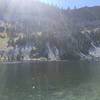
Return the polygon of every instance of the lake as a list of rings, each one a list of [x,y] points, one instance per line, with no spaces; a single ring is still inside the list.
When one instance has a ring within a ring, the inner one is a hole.
[[[37,61],[39,62],[22,63],[0,64],[0,100],[100,100],[100,62],[78,61],[76,62],[73,61],[51,62],[46,62],[40,61],[42,62]]]

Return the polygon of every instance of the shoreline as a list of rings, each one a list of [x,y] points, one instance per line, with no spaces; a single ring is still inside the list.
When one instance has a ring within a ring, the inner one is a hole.
[[[36,59],[38,60],[30,60],[18,61],[0,61],[0,64],[14,64],[27,63],[32,63],[45,62],[67,62],[69,60],[40,60]]]
[[[0,61],[0,64],[17,64],[30,63],[36,63],[47,62],[51,63],[52,62],[76,62],[83,61],[87,61],[91,62],[92,61],[99,62],[100,60],[95,60],[97,59],[93,60],[95,59],[87,60],[88,59],[80,60],[46,60],[36,59],[32,59],[34,60],[29,60],[15,61]]]

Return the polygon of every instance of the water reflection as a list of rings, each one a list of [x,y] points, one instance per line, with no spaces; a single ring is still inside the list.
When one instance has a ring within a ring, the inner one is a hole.
[[[100,72],[100,63],[98,62],[89,62],[86,61],[82,62],[37,62],[29,63],[11,64],[1,64],[0,67],[0,100],[68,100],[66,99],[71,100],[99,100],[100,96],[100,78],[99,80]]]

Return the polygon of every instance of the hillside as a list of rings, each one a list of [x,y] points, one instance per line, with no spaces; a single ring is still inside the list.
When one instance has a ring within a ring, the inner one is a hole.
[[[10,56],[15,59],[17,57],[14,57],[19,55],[20,52],[23,57],[22,51],[27,52],[27,57],[24,59],[33,58],[31,59],[36,58],[44,57],[48,59],[52,59],[71,60],[75,59],[77,60],[83,57],[89,56],[90,58],[89,51],[93,49],[95,47],[92,45],[98,46],[100,42],[100,12],[100,6],[90,7],[86,7],[78,9],[72,9],[74,10],[69,9],[65,10],[39,2],[34,1],[29,4],[13,5],[9,4],[11,3],[6,4],[6,0],[4,1],[0,9],[0,31],[2,34],[7,33],[7,38],[9,38],[8,42],[6,41],[7,48],[12,48],[13,53],[10,53]],[[15,55],[15,53],[18,54],[18,55]]]
[[[79,9],[75,9],[68,12],[67,13],[65,9],[64,13],[67,15],[64,15],[69,17],[70,20],[70,17],[73,21],[75,23],[83,27],[98,27],[100,24],[100,15],[99,10],[100,12],[100,6],[95,6],[93,7],[84,7]]]

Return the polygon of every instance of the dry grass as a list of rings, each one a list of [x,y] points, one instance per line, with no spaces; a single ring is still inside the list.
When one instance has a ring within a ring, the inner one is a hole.
[[[0,49],[3,49],[8,46],[7,45],[9,39],[6,35],[4,38],[0,37]]]

